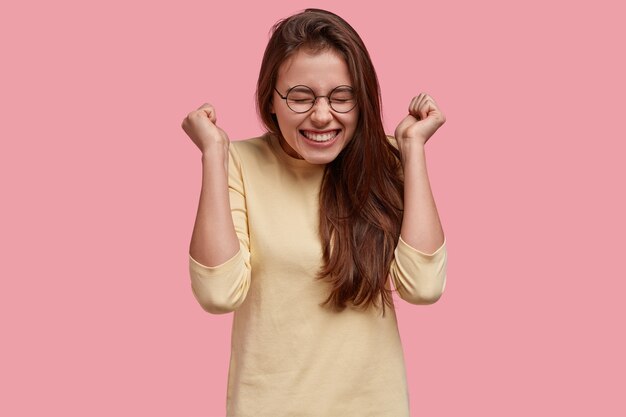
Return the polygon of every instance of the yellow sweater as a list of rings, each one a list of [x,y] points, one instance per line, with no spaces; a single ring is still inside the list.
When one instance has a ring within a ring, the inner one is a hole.
[[[215,314],[234,311],[227,395],[227,417],[283,417],[302,416],[321,417],[410,416],[403,353],[394,310],[387,309],[384,319],[379,308],[364,311],[349,307],[339,314],[319,305],[329,295],[330,285],[315,278],[322,261],[322,250],[318,230],[318,197],[324,167],[290,157],[281,148],[276,137],[268,134],[258,138],[230,143],[229,180],[231,210],[241,250],[224,264],[213,267],[203,266],[190,257],[190,276],[194,295],[205,310]],[[401,298],[413,304],[431,303],[439,298],[445,287],[447,255],[444,243],[434,254],[426,254],[411,247],[400,238],[389,275]]]

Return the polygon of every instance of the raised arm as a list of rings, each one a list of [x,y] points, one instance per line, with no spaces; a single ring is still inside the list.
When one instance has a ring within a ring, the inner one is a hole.
[[[401,237],[405,242],[414,248],[425,253],[434,253],[444,242],[444,235],[443,231],[431,189],[426,166],[425,145],[428,140],[445,121],[445,117],[431,97],[424,92],[413,98],[409,106],[409,113],[399,124],[395,131],[395,135],[401,155],[404,175],[404,213],[401,231]]]
[[[413,304],[432,304],[440,298],[445,287],[447,258],[444,235],[430,185],[427,171],[424,145],[436,130],[445,122],[445,118],[430,96],[423,93],[413,98],[409,107],[409,113],[400,123],[396,129],[395,136],[401,155],[404,179],[404,212],[400,238],[391,267],[390,273],[400,297]]]
[[[228,175],[228,159],[229,139],[226,133],[216,125],[216,111],[210,104],[205,104],[197,110],[192,112],[183,120],[182,127],[202,153],[202,186],[198,209],[190,245],[190,254],[197,262],[209,266],[216,266],[225,262],[234,256],[240,248],[232,219],[229,198]]]
[[[202,152],[202,186],[198,209],[190,245],[190,257],[189,261],[191,284],[194,295],[202,307],[210,313],[225,313],[235,310],[244,300],[250,285],[250,263],[248,245],[247,214],[245,210],[245,198],[239,161],[234,159],[229,149],[229,140],[225,132],[216,125],[216,116],[214,108],[206,103],[196,111],[190,113],[183,122],[181,126]]]

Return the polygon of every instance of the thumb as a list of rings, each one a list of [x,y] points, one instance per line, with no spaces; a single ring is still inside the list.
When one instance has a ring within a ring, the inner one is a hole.
[[[396,138],[402,136],[404,132],[406,132],[407,128],[413,124],[417,121],[417,118],[410,114],[408,114],[398,125],[396,128],[395,133]]]

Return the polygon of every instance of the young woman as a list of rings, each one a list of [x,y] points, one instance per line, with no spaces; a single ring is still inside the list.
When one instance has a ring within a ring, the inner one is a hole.
[[[378,80],[368,53],[356,31],[339,16],[319,9],[309,9],[276,23],[264,56],[257,85],[257,107],[268,132],[257,138],[230,143],[227,135],[218,125],[214,107],[206,103],[183,120],[183,129],[202,152],[203,180],[198,211],[190,246],[190,271],[193,293],[206,311],[217,314],[234,311],[227,403],[227,416],[410,416],[403,354],[393,306],[391,281],[400,298],[414,304],[433,304],[444,291],[446,272],[445,240],[427,176],[424,144],[446,120],[432,98],[421,93],[410,102],[408,115],[397,126],[394,137],[386,136],[382,126]]]

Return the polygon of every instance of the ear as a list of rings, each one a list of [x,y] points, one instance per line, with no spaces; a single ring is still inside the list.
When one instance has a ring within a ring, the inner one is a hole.
[[[273,101],[272,99],[270,102],[270,112],[271,114],[275,114],[276,113],[274,108]]]

